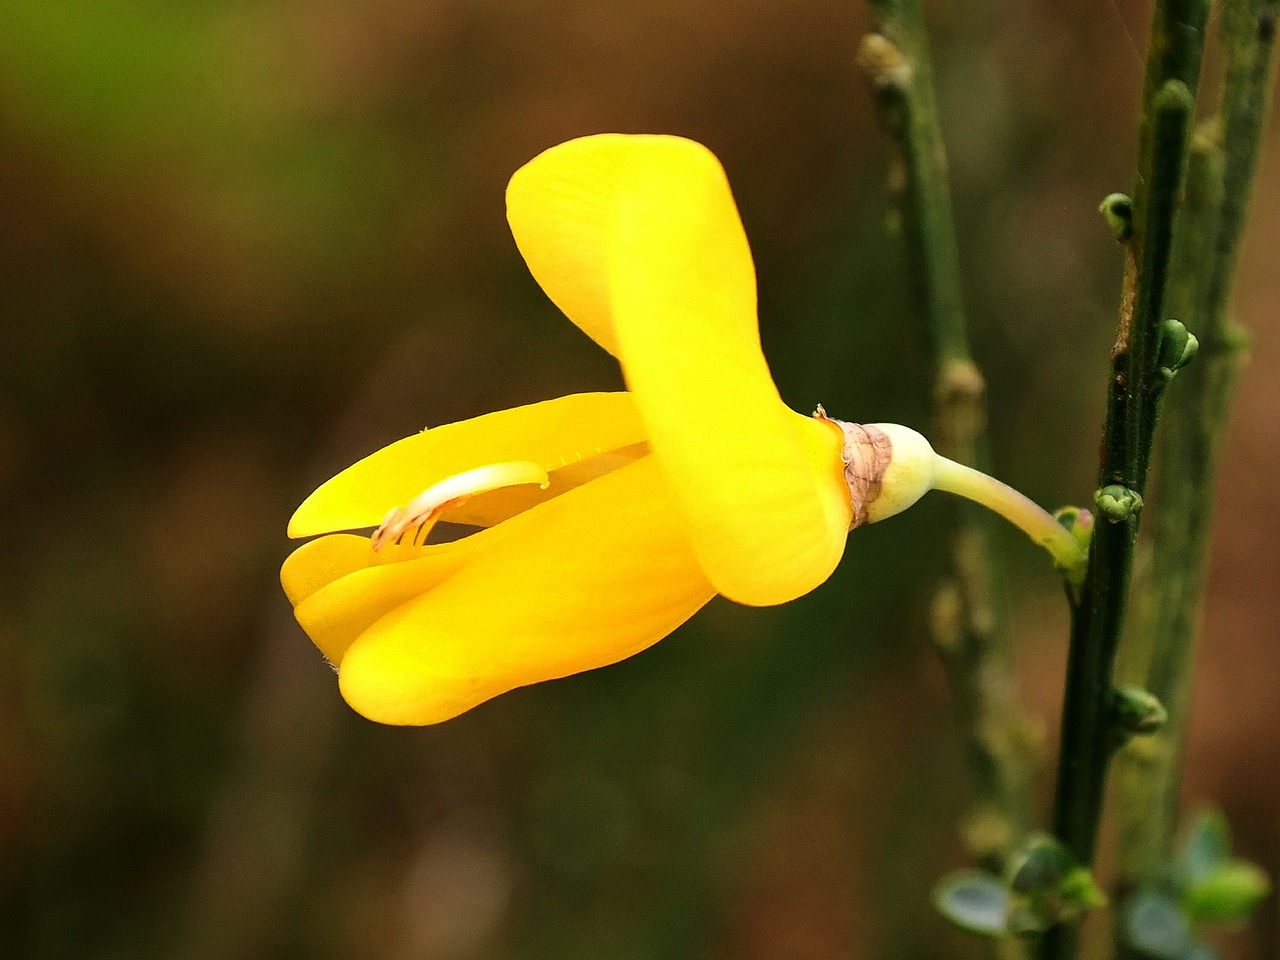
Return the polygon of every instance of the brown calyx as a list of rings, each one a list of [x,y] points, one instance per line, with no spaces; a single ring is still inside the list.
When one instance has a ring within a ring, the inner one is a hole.
[[[853,507],[853,516],[850,526],[850,531],[868,522],[868,506],[876,500],[880,494],[884,476],[892,460],[892,441],[886,433],[873,426],[850,423],[829,417],[820,404],[813,415],[815,419],[831,423],[841,430],[844,440],[841,456],[844,466],[844,477],[849,488]]]

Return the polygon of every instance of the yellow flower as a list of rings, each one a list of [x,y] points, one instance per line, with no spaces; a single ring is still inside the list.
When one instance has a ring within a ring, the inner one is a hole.
[[[290,537],[332,534],[300,546],[283,565],[282,580],[298,620],[339,672],[341,693],[358,712],[383,723],[422,724],[444,721],[508,689],[617,662],[669,634],[718,592],[744,604],[765,605],[791,600],[826,580],[838,562],[853,514],[841,460],[842,434],[832,423],[795,414],[781,402],[759,346],[753,261],[723,170],[714,156],[699,144],[675,137],[604,135],[567,142],[540,155],[514,174],[507,192],[508,218],[517,243],[537,281],[569,318],[621,362],[629,392],[575,395],[423,431],[377,452],[325,483],[302,504],[289,524]],[[440,518],[485,528],[456,542],[423,545],[419,527]],[[401,540],[373,545],[368,537],[338,533],[384,522]],[[462,477],[435,495],[431,487]]]
[[[837,566],[850,525],[882,518],[909,506],[928,488],[973,485],[972,472],[936,457],[920,435],[897,426],[861,427],[798,415],[783,405],[762,355],[757,327],[754,267],[722,167],[706,147],[676,137],[604,135],[575,140],[549,149],[515,173],[507,191],[508,220],[533,277],[572,321],[621,362],[628,392],[573,395],[427,430],[380,450],[326,482],[299,507],[288,527],[292,538],[329,534],[301,546],[285,561],[281,579],[301,625],[338,670],[341,693],[358,713],[385,723],[428,724],[446,720],[513,688],[613,663],[648,647],[685,621],[718,592],[745,605],[770,605],[792,600],[822,583]],[[438,518],[483,528],[455,542],[425,544],[428,529]],[[1037,522],[1070,537],[1041,510]],[[372,537],[336,532],[375,527]]]

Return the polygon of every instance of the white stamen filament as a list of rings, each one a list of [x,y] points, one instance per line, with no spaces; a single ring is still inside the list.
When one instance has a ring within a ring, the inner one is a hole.
[[[536,484],[545,489],[550,481],[547,471],[541,466],[529,461],[515,461],[487,465],[450,476],[427,489],[403,506],[392,509],[373,533],[371,540],[372,550],[377,551],[390,542],[397,541],[410,529],[415,529],[413,539],[414,545],[424,541],[431,527],[447,509],[458,505],[475,495],[510,486],[529,484]]]

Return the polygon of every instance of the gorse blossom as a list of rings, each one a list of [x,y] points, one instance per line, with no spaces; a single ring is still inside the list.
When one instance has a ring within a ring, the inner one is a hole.
[[[918,434],[897,426],[861,427],[795,413],[782,402],[763,358],[757,329],[755,275],[748,245],[721,165],[704,146],[676,137],[603,135],[571,141],[545,151],[514,174],[507,191],[508,219],[517,244],[538,284],[572,321],[620,362],[628,391],[572,395],[423,431],[368,456],[321,486],[299,507],[288,527],[292,538],[329,534],[302,545],[285,561],[281,579],[301,626],[338,670],[341,693],[355,710],[375,721],[402,724],[438,723],[513,688],[610,664],[636,653],[673,631],[718,593],[749,606],[785,603],[820,585],[835,570],[851,527],[897,512],[962,468],[935,456]],[[440,519],[482,528],[447,544],[425,542],[431,525]],[[339,533],[374,527],[372,536]]]

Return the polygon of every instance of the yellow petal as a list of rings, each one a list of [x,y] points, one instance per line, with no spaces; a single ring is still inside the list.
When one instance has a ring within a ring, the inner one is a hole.
[[[605,452],[551,471],[549,485],[544,488],[528,485],[509,486],[477,495],[445,513],[442,518],[453,523],[490,526],[531,508],[566,491],[628,464],[649,453],[648,442],[641,442]]]
[[[348,534],[336,534],[311,541],[294,550],[285,561],[281,570],[281,582],[287,597],[295,607],[322,588],[354,571],[367,567],[373,561],[369,538]]]
[[[548,149],[520,168],[511,178],[506,195],[507,217],[516,243],[531,272],[546,294],[570,319],[609,353],[618,353],[613,333],[606,263],[606,238],[617,194],[617,181],[629,163],[637,140],[655,140],[660,138],[605,134],[573,140]]]
[[[837,543],[841,555],[854,514],[850,491],[845,475],[845,464],[842,458],[844,438],[840,430],[829,420],[820,420],[792,412],[793,424],[803,446],[822,506],[831,539]]]
[[[607,238],[610,306],[622,366],[644,421],[650,444],[687,522],[693,546],[714,586],[733,600],[758,605],[784,602],[807,592],[830,576],[842,553],[849,519],[848,495],[839,476],[841,441],[838,429],[795,414],[782,403],[763,356],[757,331],[755,274],[747,242],[721,165],[704,146],[675,137],[629,140],[631,157],[613,183],[617,193]]]
[[[351,570],[304,597],[295,604],[295,617],[311,639],[332,663],[341,664],[348,649],[357,637],[386,614],[407,602],[425,594],[497,543],[519,530],[524,518],[518,517],[508,522],[450,543],[400,548],[399,552],[414,557],[396,562],[376,563],[367,538],[351,538],[364,542],[366,564]],[[300,554],[317,544],[323,544],[341,535],[334,535],[303,545],[293,556]],[[396,547],[390,546],[381,552],[396,551]]]
[[[425,724],[443,721],[509,689],[609,664],[638,652],[678,627],[714,594],[688,544],[655,462],[647,457],[544,503],[510,522],[517,531],[485,549],[433,589],[393,610],[362,633],[341,660],[340,689],[353,708],[371,719],[386,723]]]
[[[407,504],[425,489],[453,475],[500,461],[529,460],[553,471],[644,441],[643,431],[631,397],[625,393],[595,393],[574,395],[503,411],[427,430],[392,444],[362,460],[330,479],[303,502],[290,521],[288,532],[292,538],[379,525],[389,511]]]

